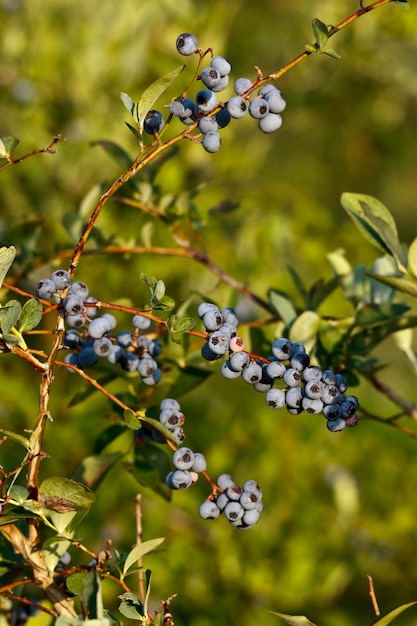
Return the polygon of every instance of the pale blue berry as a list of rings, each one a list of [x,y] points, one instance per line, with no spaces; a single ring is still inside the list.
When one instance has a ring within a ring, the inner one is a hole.
[[[56,289],[60,290],[64,290],[68,288],[71,284],[71,277],[68,271],[60,269],[53,272],[50,278],[54,282]]]
[[[178,469],[183,470],[190,470],[194,462],[194,453],[190,448],[186,447],[182,447],[177,449],[174,453],[172,458],[174,466]]]
[[[269,112],[269,106],[266,100],[262,98],[258,97],[250,102],[249,109],[249,113],[253,118],[257,119],[261,119],[265,117]]]
[[[247,105],[245,100],[239,96],[235,96],[230,99],[227,103],[227,109],[229,113],[232,118],[237,119],[243,118],[247,111]]]
[[[198,44],[197,39],[194,34],[188,33],[184,33],[179,35],[176,41],[176,46],[177,50],[181,55],[185,56],[189,56],[197,52],[198,48]]]
[[[275,132],[281,128],[282,124],[282,117],[278,114],[269,112],[262,118],[258,119],[258,126],[261,131],[268,134]]]
[[[103,318],[102,316],[91,321],[88,326],[88,334],[94,339],[98,339],[102,337],[110,331],[110,325],[109,321]]]
[[[286,402],[286,395],[284,391],[276,388],[272,388],[271,390],[267,392],[265,398],[266,402],[270,408],[275,409],[280,409],[285,406]]]
[[[202,143],[203,148],[209,153],[215,153],[219,151],[221,146],[221,137],[219,133],[215,131],[209,131],[203,136]]]
[[[197,92],[196,97],[196,103],[199,110],[206,113],[213,111],[217,105],[217,99],[213,91],[208,89],[204,89]]]
[[[230,63],[222,56],[216,56],[212,58],[210,65],[214,68],[218,70],[219,74],[223,77],[229,74],[230,74],[232,68]]]
[[[202,519],[213,520],[220,516],[220,510],[217,505],[215,501],[210,500],[206,500],[206,501],[202,503],[199,509],[199,514]]]
[[[244,77],[240,78],[239,78],[235,81],[234,88],[235,93],[239,96],[246,92],[247,91],[251,88],[253,83],[250,79]]]
[[[37,297],[41,299],[50,299],[54,294],[56,290],[56,286],[54,281],[50,279],[41,279],[37,284],[35,288],[35,292]]]

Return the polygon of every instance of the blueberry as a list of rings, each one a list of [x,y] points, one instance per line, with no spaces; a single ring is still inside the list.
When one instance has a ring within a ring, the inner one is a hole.
[[[218,70],[219,74],[223,77],[230,74],[232,67],[231,69],[231,64],[222,56],[215,56],[211,61],[210,66]]]
[[[322,374],[322,379],[325,384],[332,385],[336,385],[336,374],[331,370],[324,370]]]
[[[190,470],[198,473],[205,471],[207,465],[205,457],[202,453],[196,452],[198,453],[194,453],[194,459],[193,463]]]
[[[229,502],[225,507],[223,511],[225,516],[231,521],[235,522],[240,520],[244,514],[244,510],[242,506],[239,502]]]
[[[184,470],[191,469],[194,461],[194,453],[190,448],[186,447],[182,447],[177,449],[174,453],[172,458],[174,465],[177,469]]]
[[[342,417],[346,418],[350,416],[354,415],[359,407],[359,404],[358,399],[354,396],[350,396],[346,398],[345,398],[343,402],[341,404],[341,411]]]
[[[212,351],[209,346],[207,342],[202,346],[201,350],[201,354],[204,360],[211,361],[217,360],[220,356]]]
[[[260,97],[258,97],[250,102],[249,109],[249,113],[253,118],[260,119],[264,118],[269,112],[269,106],[266,100]]]
[[[60,269],[52,273],[51,278],[55,285],[56,289],[63,290],[67,289],[71,284],[71,277],[68,271]]]
[[[108,362],[112,364],[118,364],[121,359],[121,358],[125,356],[125,352],[123,348],[121,346],[112,344],[112,348],[108,354],[107,357]],[[101,340],[97,340],[95,341],[99,341]]]
[[[228,86],[229,80],[229,75],[224,75],[226,76],[222,76],[216,86],[212,87],[212,91],[217,93],[223,91]]]
[[[191,117],[197,112],[195,103],[189,98],[185,98],[182,102],[182,104],[184,108],[184,114],[179,116],[181,117],[179,118],[186,118]]]
[[[63,345],[69,348],[75,348],[79,345],[80,341],[80,337],[78,332],[75,330],[68,330],[70,331],[66,331],[63,337]]]
[[[333,420],[328,419],[327,423],[327,427],[329,431],[333,432],[337,432],[341,431],[345,428],[347,424],[345,419],[342,417],[340,417]]]
[[[134,372],[138,369],[139,357],[135,354],[129,352],[125,352],[119,360],[119,364],[124,371],[130,372]]]
[[[340,395],[341,395],[337,386],[333,384],[325,384],[323,388],[322,399],[324,403],[329,405],[333,404],[337,402]]]
[[[91,321],[88,326],[88,334],[94,339],[99,339],[103,336],[110,331],[110,326],[109,321],[103,318],[102,316]]]
[[[218,124],[215,118],[207,116],[203,116],[199,121],[198,126],[200,131],[204,134],[205,134],[209,132],[216,132],[218,128]]]
[[[242,372],[242,378],[245,382],[249,384],[253,384],[260,381],[262,377],[262,368],[259,364],[255,362],[251,362]]]
[[[357,425],[358,421],[358,417],[356,415],[352,415],[348,417],[347,417],[345,421],[346,421],[346,425],[349,427],[353,427]]]
[[[292,354],[290,361],[290,366],[300,371],[304,370],[304,369],[310,365],[310,357],[304,352],[299,351]]]
[[[203,136],[202,143],[203,148],[209,153],[215,153],[219,151],[221,146],[221,137],[219,133],[215,131],[209,131]]]
[[[110,339],[104,337],[95,340],[93,344],[93,349],[95,353],[99,356],[107,357],[111,353],[113,349],[113,345]]]
[[[202,317],[203,324],[207,331],[215,331],[219,329],[223,322],[223,318],[221,314],[219,309],[217,307],[207,311]]]
[[[215,353],[219,355],[223,355],[227,351],[229,346],[230,336],[227,332],[221,330],[222,326],[219,330],[213,332],[210,337],[208,343],[210,349]]]
[[[265,393],[269,392],[272,388],[273,386],[273,382],[268,382],[261,379],[261,381],[253,383],[253,389],[258,392],[261,393]]]
[[[263,118],[259,119],[258,124],[259,129],[264,133],[269,134],[275,132],[281,128],[282,124],[282,119],[279,114],[271,113],[267,113]]]
[[[91,296],[85,299],[84,305],[86,308],[88,315],[89,318],[95,317],[98,311],[98,308],[93,305],[97,303],[97,299]]]
[[[42,279],[38,281],[38,282],[35,288],[35,292],[37,297],[41,299],[50,299],[54,294],[56,290],[56,286],[54,281],[50,279]]]
[[[133,343],[133,337],[131,332],[127,330],[123,331],[121,331],[117,336],[117,341],[120,347],[126,348],[130,347]]]
[[[159,356],[162,352],[162,347],[161,343],[157,340],[155,339],[151,339],[148,345],[148,350],[149,354],[153,357]]]
[[[159,417],[160,422],[164,425],[171,430],[177,427],[182,426],[185,420],[184,414],[178,409],[171,408],[167,408],[162,410]]]
[[[287,407],[293,409],[297,409],[301,408],[303,397],[303,393],[300,387],[293,387],[288,389],[285,395],[285,400]]]
[[[230,380],[237,378],[241,375],[241,372],[235,370],[230,367],[230,360],[229,360],[222,362],[221,370],[221,374],[225,379]]]
[[[245,100],[239,96],[235,96],[230,99],[227,103],[227,109],[231,117],[235,119],[239,119],[243,117],[246,113],[247,109],[247,105]]]
[[[170,398],[166,398],[160,402],[160,410],[162,411],[167,409],[171,409],[179,411],[180,409],[180,405],[177,400]]]
[[[168,105],[168,110],[171,115],[178,117],[185,117],[185,108],[182,102],[181,102],[177,100],[172,102]]]
[[[237,372],[241,372],[249,365],[251,360],[249,356],[246,352],[236,352],[231,355],[229,362],[229,367],[233,370]]]
[[[235,81],[234,88],[235,93],[239,96],[246,92],[247,91],[251,88],[253,84],[251,80],[247,78],[243,77],[239,78]]]
[[[189,471],[182,470],[177,470],[170,472],[166,478],[166,483],[171,489],[175,489],[179,490],[188,488],[192,483],[192,477]]]
[[[339,404],[328,404],[323,407],[323,414],[326,419],[330,420],[334,420],[340,417],[341,415],[341,408]]]
[[[219,83],[221,79],[221,75],[219,71],[214,67],[207,67],[202,70],[200,74],[200,78],[204,85],[210,89],[215,88]]]
[[[273,388],[267,392],[265,399],[269,407],[275,409],[279,409],[286,405],[286,395],[284,391],[280,389]]]
[[[214,115],[214,117],[220,129],[225,128],[230,122],[231,118],[230,114],[225,107],[218,112]]]
[[[136,344],[138,349],[143,351],[149,349],[149,344],[150,346],[151,340],[145,335],[140,335],[140,336],[136,338]],[[151,355],[154,356],[156,355]]]
[[[98,357],[92,347],[89,346],[84,348],[78,353],[77,357],[79,368],[83,368],[92,366],[96,364],[98,360]]]
[[[226,489],[225,492],[228,498],[233,501],[239,501],[242,491],[241,487],[238,487],[240,486],[234,484]]]
[[[226,307],[221,309],[222,318],[224,323],[231,324],[236,327],[237,327],[239,322],[236,310],[230,307]]]
[[[218,495],[216,500],[216,504],[219,509],[220,512],[224,510],[225,507],[230,501],[226,494],[224,493],[222,493]]]
[[[84,282],[80,281],[77,281],[73,282],[70,288],[70,293],[78,296],[84,300],[88,297],[89,292],[89,288],[87,284]]]
[[[283,338],[279,338],[274,341],[272,345],[272,352],[275,357],[280,361],[284,361],[290,359],[292,352],[292,343],[289,339]]]
[[[295,387],[301,384],[301,374],[298,369],[292,368],[288,368],[285,373],[283,377],[283,379],[286,385],[290,387]]]
[[[305,412],[312,414],[318,414],[322,412],[323,408],[323,403],[321,399],[313,399],[306,396],[305,396],[302,401],[302,407]]]
[[[185,56],[189,56],[197,52],[198,48],[198,44],[197,39],[194,34],[188,33],[184,33],[179,35],[176,41],[176,46],[177,50],[181,55]]]
[[[206,313],[211,310],[219,311],[219,309],[217,305],[213,303],[207,302],[201,302],[197,309],[197,315],[202,319],[205,313]]]
[[[313,379],[306,383],[304,390],[307,397],[313,399],[317,399],[321,398],[323,393],[324,387],[320,380]]]
[[[281,93],[278,89],[273,88],[263,95],[264,99],[268,102],[269,108],[270,113],[278,114],[285,110],[286,106],[286,102]]]
[[[146,133],[153,135],[161,132],[164,126],[164,121],[161,112],[156,110],[150,110],[146,115],[144,121],[143,128]]]
[[[335,383],[341,393],[345,393],[348,388],[348,386],[346,380],[344,376],[340,374],[336,374],[336,379]]]
[[[109,322],[110,328],[110,329],[114,329],[117,325],[117,321],[115,317],[111,314],[110,313],[106,313],[101,316],[101,317]]]
[[[254,525],[259,520],[260,516],[260,512],[255,509],[251,510],[246,510],[242,518],[242,520],[243,524],[249,527]]]
[[[217,104],[217,99],[213,91],[209,89],[204,89],[197,92],[196,97],[196,103],[199,110],[200,111],[207,113],[212,111],[216,108]]]
[[[63,302],[63,306],[65,311],[68,315],[77,315],[81,313],[83,309],[83,299],[76,295],[71,294],[64,298]]]
[[[286,367],[285,366],[282,362],[278,361],[273,361],[269,363],[268,363],[266,367],[266,371],[268,375],[269,376],[274,380],[283,378],[284,375],[286,371]]]
[[[317,366],[310,366],[306,368],[305,368],[303,372],[303,378],[305,382],[309,382],[311,380],[321,380],[322,376],[322,369]]]
[[[220,510],[217,505],[215,501],[209,500],[205,500],[207,501],[203,502],[199,509],[199,513],[202,519],[213,520],[220,516]]]
[[[242,491],[242,493],[239,501],[242,506],[245,510],[251,510],[256,509],[257,504],[258,502],[258,498],[257,494],[250,492],[246,491]]]
[[[158,364],[153,358],[146,357],[139,360],[138,365],[138,369],[139,373],[143,378],[152,377],[155,373],[158,368]]]
[[[74,328],[79,328],[83,326],[85,322],[85,317],[81,314],[77,314],[79,315],[67,315],[65,319],[66,323],[70,326]]]
[[[162,377],[162,373],[161,371],[158,367],[151,376],[143,377],[141,378],[142,383],[148,386],[152,386],[155,385],[160,382],[160,381]]]
[[[171,434],[179,445],[184,441],[186,437],[184,431],[181,427],[176,427],[171,430]]]
[[[221,474],[217,479],[217,483],[218,487],[224,491],[231,487],[235,485],[234,481],[231,476],[232,475],[226,474]]]

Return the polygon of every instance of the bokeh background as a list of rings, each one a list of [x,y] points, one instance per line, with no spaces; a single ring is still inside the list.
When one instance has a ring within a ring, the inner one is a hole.
[[[149,490],[143,490],[144,539],[165,536],[164,551],[147,559],[145,565],[153,571],[153,604],[177,592],[172,608],[176,623],[185,626],[243,626],[279,623],[269,611],[307,615],[317,625],[347,626],[371,624],[375,618],[368,594],[367,575],[372,575],[383,614],[402,603],[416,600],[416,510],[417,442],[390,426],[364,419],[357,428],[331,435],[322,419],[271,412],[258,395],[240,381],[226,382],[215,375],[179,399],[186,416],[187,444],[206,453],[211,475],[230,472],[238,482],[255,477],[264,488],[265,510],[259,524],[247,534],[238,532],[221,519],[211,524],[199,519],[197,511],[209,488],[202,483],[166,502]],[[184,141],[172,159],[162,165],[155,179],[162,195],[182,193],[185,205],[192,201],[201,221],[200,230],[190,230],[196,244],[230,274],[264,297],[269,286],[285,290],[297,298],[287,266],[295,268],[308,286],[320,277],[332,277],[326,254],[343,247],[350,262],[370,265],[378,253],[360,236],[339,205],[342,191],[372,194],[385,203],[395,216],[401,239],[408,244],[416,237],[417,43],[417,9],[413,1],[408,12],[393,3],[363,17],[331,40],[343,60],[314,55],[283,77],[278,86],[288,100],[282,130],[271,136],[262,135],[249,117],[224,129],[222,151],[208,156],[201,147]],[[211,47],[232,62],[232,78],[256,76],[255,65],[269,74],[299,54],[312,39],[312,17],[334,25],[358,8],[357,1],[273,0],[219,2],[155,0],[106,2],[0,0],[0,134],[20,137],[19,155],[47,145],[58,132],[65,138],[55,155],[42,154],[1,173],[0,234],[2,244],[17,244],[21,252],[14,269],[22,287],[33,293],[33,282],[68,262],[79,219],[89,213],[86,197],[96,185],[108,186],[123,170],[93,141],[110,140],[121,144],[134,157],[136,144],[124,121],[132,122],[119,97],[122,90],[136,99],[151,82],[182,63],[174,45],[180,32],[195,32],[202,48]],[[264,319],[268,314],[238,296],[203,267],[186,260],[145,255],[108,256],[93,254],[81,258],[77,277],[89,283],[98,299],[142,307],[148,297],[139,276],[141,271],[164,280],[169,294],[193,313],[202,293],[223,305],[238,305],[248,319]],[[43,465],[44,475],[69,475],[94,448],[96,440],[115,418],[105,398],[95,394],[73,408],[69,403],[82,385],[76,377],[58,370],[52,400],[53,423],[49,424],[44,448],[50,457]],[[110,537],[119,550],[129,550],[135,540],[135,494],[141,487],[120,463],[99,487],[93,512],[80,527],[80,539],[93,550],[100,550]],[[38,379],[27,366],[2,355],[0,413],[5,429],[30,429],[37,409]],[[152,243],[175,247],[170,232],[132,208],[111,201],[99,219],[100,232],[116,244]],[[376,352],[385,366],[379,375],[412,403],[417,401],[416,380],[391,340]],[[384,418],[399,410],[363,382],[354,392],[369,411]],[[195,59],[189,58],[188,68],[160,101],[162,107],[185,88],[192,75]],[[349,305],[336,296],[323,312],[334,316],[351,314]],[[19,458],[17,449],[9,445],[1,447],[2,464],[10,468]],[[239,202],[239,209],[229,213],[209,212],[222,201]],[[117,605],[117,588],[105,587],[109,609]],[[166,346],[167,357],[183,359],[182,347]],[[111,391],[122,392],[137,381],[117,380]],[[127,450],[132,442],[126,434],[110,449]],[[412,608],[396,624],[417,624]],[[169,389],[170,378],[147,403],[159,400]],[[129,317],[119,316],[120,325],[129,327]],[[73,563],[83,562],[83,556],[73,552]],[[401,422],[416,431],[410,419]],[[146,172],[141,180],[146,194]]]

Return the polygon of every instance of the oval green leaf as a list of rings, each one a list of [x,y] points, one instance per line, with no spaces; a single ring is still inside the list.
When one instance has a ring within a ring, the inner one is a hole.
[[[16,249],[14,246],[6,247],[4,246],[0,248],[0,287],[14,260],[16,255]]]
[[[32,329],[38,326],[42,318],[43,309],[42,304],[33,297],[24,304],[19,317],[19,328],[20,332],[24,332]]]
[[[147,114],[152,108],[154,104],[162,94],[172,83],[185,68],[187,65],[182,65],[158,79],[145,90],[134,109],[133,116],[138,125],[142,129],[144,120]]]
[[[127,556],[123,568],[123,576],[126,576],[129,570],[133,565],[137,565],[137,561],[143,557],[143,556],[152,552],[160,545],[164,542],[165,538],[157,538],[144,542],[134,547],[131,551]]]

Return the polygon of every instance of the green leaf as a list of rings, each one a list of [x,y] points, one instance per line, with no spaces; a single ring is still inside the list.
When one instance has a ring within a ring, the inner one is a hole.
[[[131,97],[126,93],[125,92],[121,92],[120,96],[122,101],[126,108],[131,114],[133,117],[135,108],[135,104]]]
[[[88,624],[97,619],[100,620],[103,616],[103,609],[101,591],[101,585],[99,575],[95,570],[90,571],[79,571],[72,574],[66,578],[66,584],[71,593],[82,598],[84,607],[86,607],[89,618]]]
[[[398,303],[384,303],[382,304],[370,304],[358,309],[355,318],[355,326],[372,326],[383,322],[392,320],[394,318],[403,316],[409,309],[409,305]]]
[[[155,551],[157,547],[163,543],[165,539],[163,538],[157,538],[150,540],[146,541],[134,547],[128,555],[124,563],[123,570],[123,577],[125,577],[129,570],[133,565],[137,565],[137,561],[145,555]]]
[[[133,116],[141,130],[143,127],[143,123],[147,113],[151,110],[154,104],[164,92],[185,68],[187,65],[182,65],[152,83],[143,93],[134,109]],[[127,93],[122,95],[127,96]]]
[[[165,284],[162,280],[158,280],[155,284],[152,296],[152,299],[154,299],[158,302],[159,301],[165,296],[166,290]]]
[[[341,203],[343,207],[362,233],[372,244],[385,253],[391,254],[395,259],[401,272],[406,272],[407,256],[405,248],[399,241],[395,222],[389,210],[378,200],[371,196],[361,194],[349,193],[343,193],[341,197]]]
[[[413,606],[417,603],[416,601],[410,603],[401,605],[392,611],[381,619],[374,623],[374,626],[386,626],[392,622],[395,618],[407,609]]]
[[[326,46],[328,39],[328,29],[326,25],[315,17],[312,21],[312,25],[313,33],[319,49],[320,50]]]
[[[269,299],[284,323],[288,327],[293,323],[297,316],[297,313],[295,307],[289,297],[273,289],[271,289],[268,294]]]
[[[0,325],[2,332],[6,335],[8,335],[14,326],[18,319],[21,311],[21,304],[16,300],[9,300],[4,307],[0,309]]]
[[[18,138],[11,136],[7,136],[0,139],[0,158],[6,159],[10,159],[13,155],[14,150],[20,142]]]
[[[143,603],[132,593],[128,592],[118,596],[122,601],[119,607],[119,611],[126,617],[130,619],[138,620],[142,621],[142,619],[145,615]]]
[[[40,322],[42,318],[43,308],[41,303],[35,298],[30,298],[23,306],[19,318],[19,331],[23,333],[24,332],[30,330],[37,327]]]
[[[135,447],[133,465],[134,475],[140,484],[149,487],[154,487],[160,482],[165,482],[165,479],[170,470],[170,461],[164,449],[156,444],[147,443],[146,445],[138,445]]]
[[[282,621],[287,624],[291,626],[317,626],[309,620],[304,616],[293,616],[285,614],[275,612],[271,611],[272,614],[276,616]]]
[[[0,432],[8,438],[18,443],[24,447],[29,451],[31,450],[31,447],[29,439],[15,432],[4,429],[0,429]]]
[[[141,146],[142,146],[143,141],[142,139],[142,135],[139,130],[133,127],[132,125],[127,122],[125,122],[126,126],[127,126],[134,136],[138,141]]]
[[[42,548],[44,552],[44,557],[45,563],[50,570],[53,571],[61,558],[71,545],[71,541],[65,537],[55,536],[46,540],[43,545]]]
[[[318,51],[317,46],[312,45],[310,44],[306,44],[305,47],[306,52],[311,53],[317,53]]]
[[[168,311],[173,309],[175,306],[175,301],[171,298],[168,296],[164,296],[159,300],[152,300],[151,304],[153,309],[160,310]]]
[[[47,477],[41,484],[39,488],[39,493],[52,498],[60,498],[73,504],[77,509],[82,508],[88,508],[95,502],[95,496],[93,492],[84,485],[64,477]]]
[[[316,343],[320,322],[320,317],[314,311],[305,311],[295,320],[290,329],[289,338],[293,341],[301,342],[306,346],[307,350],[311,350],[312,346]]]
[[[195,320],[190,317],[186,317],[180,318],[174,314],[168,318],[167,323],[167,329],[171,339],[173,341],[176,343],[180,343],[181,342],[174,337],[175,334],[184,334],[195,326]]]
[[[417,297],[417,281],[408,280],[407,278],[393,277],[383,276],[371,273],[367,273],[368,276],[385,284],[398,291],[412,296]]]
[[[408,269],[417,279],[417,236],[410,245],[408,251]]]
[[[339,60],[342,58],[339,52],[338,53],[335,49],[329,48],[325,48],[327,49],[320,50],[321,53],[326,55],[332,58]]]
[[[8,272],[15,258],[16,254],[16,249],[14,246],[6,247],[4,246],[0,248],[0,288],[3,283],[4,279]]]
[[[74,479],[83,483],[91,490],[95,491],[112,468],[124,455],[123,451],[111,454],[95,455],[84,458],[80,464],[76,469],[74,473]]]

